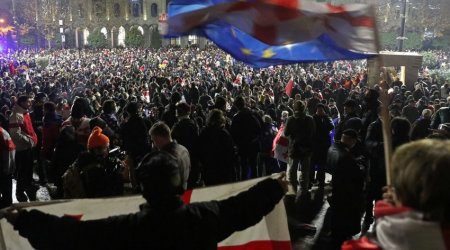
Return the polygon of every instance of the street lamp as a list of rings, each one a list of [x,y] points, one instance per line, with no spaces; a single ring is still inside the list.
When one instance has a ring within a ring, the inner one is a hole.
[[[64,32],[63,21],[61,18],[59,21],[59,27],[60,27],[59,29],[61,37],[61,43],[62,49],[64,49],[65,37]]]
[[[0,20],[1,25],[2,24],[6,22],[5,21],[2,17]]]
[[[402,3],[401,16],[400,33],[399,37],[397,38],[398,42],[398,50],[401,52],[403,49],[403,45],[405,38],[405,31],[406,13],[406,0],[403,0]]]

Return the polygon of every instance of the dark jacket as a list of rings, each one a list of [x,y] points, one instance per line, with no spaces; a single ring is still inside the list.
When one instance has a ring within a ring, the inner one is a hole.
[[[313,141],[314,141],[313,148],[313,154],[314,162],[325,163],[327,156],[327,152],[331,144],[331,140],[330,133],[334,127],[333,123],[330,117],[326,115],[324,116],[319,116],[315,114],[313,117],[315,126],[316,127],[314,136]]]
[[[338,142],[329,148],[328,155],[327,166],[330,168],[332,176],[332,197],[330,206],[332,210],[332,231],[338,230],[342,234],[349,236],[356,234],[360,231],[360,213],[362,204],[363,192],[364,174],[359,165],[356,159],[350,152],[346,146]]]
[[[199,139],[199,146],[200,158],[202,166],[202,177],[206,185],[214,185],[232,182],[236,180],[236,174],[235,170],[236,164],[236,160],[233,141],[231,135],[225,129],[212,127],[206,127],[201,133]]]
[[[113,164],[115,163],[106,158],[100,157],[88,152],[82,152],[71,166],[69,171],[78,171],[79,175],[79,180],[70,179],[66,173],[63,177],[64,183],[64,198],[92,198],[114,196],[122,195],[123,189],[123,184],[121,180],[120,170]],[[82,194],[75,193],[78,191],[78,184],[82,184]],[[72,191],[72,184],[77,187]],[[78,183],[70,183],[73,181]]]
[[[187,117],[187,118],[180,119],[174,126],[171,133],[173,139],[174,139],[180,144],[186,147],[192,157],[195,153],[196,144],[199,134],[199,130],[197,124],[191,119]]]
[[[104,121],[105,121],[108,126],[109,127],[115,132],[113,133],[118,133],[120,130],[120,128],[118,120],[116,115],[114,114],[108,114],[102,113],[101,115],[100,113],[100,118]]]
[[[411,124],[415,122],[420,116],[419,110],[418,108],[414,106],[408,106],[410,105],[406,106],[405,106],[402,111],[402,116],[406,118]]]
[[[412,124],[411,135],[411,140],[418,140],[423,139],[429,136],[431,133],[430,127],[431,121],[430,119],[421,118]]]
[[[448,107],[444,107],[440,109],[434,114],[434,115],[432,119],[431,126],[432,129],[437,129],[439,125],[445,123],[449,123],[450,121],[450,108]]]
[[[44,116],[43,120],[42,133],[42,146],[41,151],[44,157],[49,160],[52,158],[53,152],[55,148],[58,137],[60,133],[60,129],[63,122],[62,117],[59,115],[55,113],[51,113]]]
[[[35,105],[33,106],[33,110],[30,114],[30,117],[32,121],[33,125],[33,129],[34,128],[36,132],[36,130],[43,125],[43,119],[44,115],[43,108],[42,106]]]
[[[386,185],[386,174],[384,156],[383,136],[382,123],[380,119],[377,119],[375,122],[371,123],[368,129],[366,137],[365,144],[369,154],[370,158],[369,157],[370,171],[371,183],[369,188],[369,192],[377,199],[381,199],[382,193],[382,187]]]
[[[180,145],[184,146],[188,150],[190,157],[191,170],[190,171],[188,183],[188,187],[192,187],[196,185],[200,177],[199,156],[197,142],[198,144],[199,131],[198,127],[195,121],[187,117],[186,118],[182,118],[173,126],[171,134],[173,139],[177,141]]]
[[[261,123],[249,109],[245,108],[246,109],[241,110],[233,117],[230,132],[240,152],[249,152],[259,151],[259,142],[258,140],[261,134]]]
[[[265,155],[269,155],[272,153],[273,141],[275,138],[277,134],[277,130],[276,126],[272,123],[263,123],[261,141],[261,152]]]
[[[285,136],[289,137],[289,156],[292,158],[297,159],[301,157],[306,156],[311,154],[313,149],[313,139],[315,132],[315,126],[313,118],[311,116],[304,114],[296,114],[288,118],[286,122],[286,126],[284,132]]]
[[[349,114],[344,117],[341,116],[339,123],[336,125],[335,132],[335,141],[339,141],[341,138],[342,134],[345,130],[350,128],[348,122],[350,120],[360,119],[355,115],[357,114]],[[362,120],[361,123],[362,125]]]
[[[74,126],[66,126],[62,128],[62,129],[57,139],[52,159],[52,167],[53,165],[52,173],[56,179],[59,179],[65,172],[71,164],[75,161],[81,151],[82,152],[84,150],[83,146],[79,144],[76,137],[77,137]]]
[[[314,147],[324,147],[328,148],[331,144],[330,132],[332,131],[334,127],[333,122],[330,117],[326,115],[322,116],[314,115],[313,117],[315,126],[314,145]]]
[[[171,104],[167,105],[163,114],[162,115],[161,120],[166,123],[171,129],[173,126],[177,121],[176,112],[176,108],[174,104]]]
[[[261,182],[248,190],[226,200],[194,203],[185,206],[179,198],[163,208],[151,208],[147,205],[139,212],[133,214],[110,217],[103,219],[80,222],[72,218],[66,217],[60,218],[34,210],[28,211],[21,211],[14,227],[21,236],[28,238],[32,246],[38,250],[43,249],[49,250],[58,249],[74,250],[105,249],[111,250],[120,249],[137,250],[135,249],[202,250],[217,249],[217,243],[225,239],[235,232],[243,230],[257,223],[274,208],[284,195],[283,190],[276,180],[269,179]]]
[[[123,148],[126,152],[134,157],[140,156],[144,155],[150,151],[150,141],[148,137],[148,132],[150,128],[143,118],[136,115],[132,115],[126,123],[122,124],[120,131],[120,136],[122,140],[122,144]]]

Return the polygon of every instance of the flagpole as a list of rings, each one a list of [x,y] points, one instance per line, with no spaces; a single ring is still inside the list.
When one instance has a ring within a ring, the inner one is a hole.
[[[383,135],[383,144],[385,160],[386,178],[386,182],[389,187],[392,183],[392,170],[391,166],[392,152],[392,148],[391,121],[388,106],[389,108],[389,97],[387,89],[380,89],[381,115]],[[381,72],[380,69],[383,64],[383,60],[380,54],[380,40],[378,27],[376,17],[375,8],[373,4],[371,7],[372,16],[374,17],[374,23],[375,41],[376,49],[378,54],[376,62],[377,62],[376,68],[377,76],[375,79],[379,79],[379,76]]]

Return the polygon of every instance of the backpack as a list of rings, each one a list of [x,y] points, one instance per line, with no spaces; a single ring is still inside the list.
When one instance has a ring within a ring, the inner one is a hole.
[[[62,177],[63,181],[63,186],[64,198],[74,199],[77,198],[84,198],[86,197],[86,193],[84,185],[78,168],[75,162],[73,165],[68,168]]]

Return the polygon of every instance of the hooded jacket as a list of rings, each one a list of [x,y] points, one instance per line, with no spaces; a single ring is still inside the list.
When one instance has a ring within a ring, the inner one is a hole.
[[[38,139],[36,134],[33,128],[32,122],[28,111],[24,109],[19,105],[15,104],[12,110],[12,113],[10,117],[9,124],[9,131],[12,139],[16,146],[16,150],[19,151],[30,149],[36,146]]]

